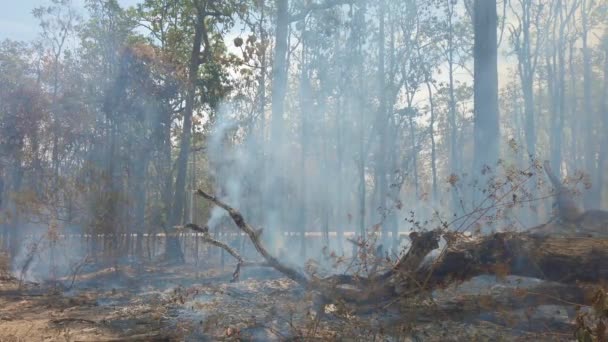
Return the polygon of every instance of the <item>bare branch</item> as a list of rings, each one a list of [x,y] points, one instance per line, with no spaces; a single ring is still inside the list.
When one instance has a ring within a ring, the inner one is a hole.
[[[312,11],[328,9],[336,6],[348,4],[352,4],[354,2],[351,0],[326,0],[321,3],[316,3],[310,4],[304,9],[300,12],[290,16],[289,21],[291,23],[299,21],[305,19]]]
[[[214,196],[200,189],[197,190],[197,194],[212,202],[226,211],[240,230],[247,234],[256,249],[269,265],[284,274],[291,279],[300,284],[308,288],[310,282],[309,278],[304,274],[292,268],[285,265],[269,253],[269,252],[260,239],[261,230],[256,230],[246,223],[241,213],[238,211]]]

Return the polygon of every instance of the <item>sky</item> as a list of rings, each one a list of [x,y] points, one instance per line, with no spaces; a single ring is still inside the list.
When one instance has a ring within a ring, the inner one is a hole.
[[[0,3],[8,3],[2,7],[2,11],[0,11],[0,41],[5,39],[20,40],[30,40],[35,39],[39,32],[39,28],[37,20],[32,16],[32,10],[37,7],[47,5],[51,2],[47,0],[0,0]],[[80,14],[85,15],[84,5],[85,0],[72,0],[76,8],[79,9]],[[139,2],[138,0],[118,0],[121,6],[126,7],[133,5]]]

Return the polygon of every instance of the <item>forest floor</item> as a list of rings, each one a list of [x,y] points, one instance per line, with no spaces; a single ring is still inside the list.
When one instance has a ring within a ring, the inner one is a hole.
[[[27,283],[20,285],[18,279],[7,277],[0,279],[0,342],[9,341],[212,341],[223,340],[266,341],[307,340],[326,341],[338,340],[357,341],[565,341],[573,340],[572,308],[551,306],[535,308],[534,313],[524,309],[506,311],[499,308],[489,308],[473,319],[461,320],[456,317],[437,317],[430,319],[423,314],[424,305],[420,305],[421,315],[414,321],[402,322],[398,307],[361,316],[336,316],[326,313],[321,320],[313,313],[314,301],[311,294],[271,269],[243,269],[240,282],[230,283],[232,270],[228,267],[223,271],[203,265],[177,267],[141,265],[95,269],[79,274],[70,289],[71,279],[63,279],[61,283],[69,285]],[[442,291],[434,296],[437,302],[452,301],[457,297],[468,293],[487,294],[498,289],[522,284],[522,279],[507,279],[500,282],[484,277],[450,291]],[[534,286],[535,280],[525,280],[523,286]],[[532,322],[540,317],[544,326]]]

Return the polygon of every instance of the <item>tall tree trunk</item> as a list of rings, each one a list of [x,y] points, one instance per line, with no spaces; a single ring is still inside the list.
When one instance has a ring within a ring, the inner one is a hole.
[[[285,126],[284,121],[285,100],[288,75],[288,48],[289,44],[288,37],[289,23],[288,0],[275,0],[276,6],[276,19],[275,42],[274,54],[272,72],[271,97],[271,110],[272,114],[271,118],[270,145],[274,147],[272,150],[276,155],[273,157],[279,157],[284,153],[283,149],[285,148],[284,135]],[[283,204],[279,200],[279,196],[273,195],[281,191],[279,188],[284,183],[284,179],[279,179],[276,181],[268,180],[267,199],[266,217],[275,222],[281,222],[280,218],[283,214]],[[280,169],[282,166],[275,161],[267,161]],[[269,227],[272,228],[282,229],[279,227]],[[279,174],[284,173],[279,170]],[[265,221],[265,225],[270,224]]]
[[[271,141],[278,142],[282,141],[283,120],[287,82],[287,64],[289,19],[288,6],[288,0],[276,0],[276,9],[277,13],[276,20],[275,41],[274,56],[272,72],[272,106]]]
[[[345,207],[344,205],[346,196],[343,195],[344,189],[343,181],[344,177],[344,151],[343,134],[342,130],[343,124],[342,117],[344,114],[343,98],[341,96],[337,98],[337,104],[335,125],[336,143],[336,149],[337,159],[336,157],[338,179],[336,180],[337,184],[337,193],[336,217],[338,218],[336,227],[337,231],[338,250],[341,255],[344,251],[343,247],[344,231]]]
[[[416,140],[416,127],[414,121],[414,113],[410,113],[409,117],[408,117],[410,129],[410,135],[412,150],[412,154],[413,166],[412,164],[414,181],[416,201],[420,198],[419,184],[418,165],[418,148]]]
[[[379,143],[376,155],[375,168],[375,195],[377,203],[371,207],[378,208],[380,212],[375,215],[376,218],[374,222],[384,222],[385,218],[385,214],[388,210],[387,205],[387,194],[388,186],[386,166],[386,157],[388,138],[387,129],[389,119],[387,115],[386,93],[385,70],[385,19],[386,5],[385,0],[380,0],[379,6],[378,60],[377,87],[379,105],[377,115],[377,124],[379,125],[378,136]],[[387,227],[384,223],[382,226],[382,240],[384,241],[388,235]]]
[[[388,62],[389,60],[388,84],[390,88],[386,90],[390,95],[389,100],[386,104],[386,111],[388,122],[387,134],[388,136],[385,148],[388,152],[387,154],[385,171],[395,170],[399,169],[396,164],[398,150],[397,127],[393,113],[393,109],[397,100],[397,94],[400,89],[395,83],[395,75],[398,68],[395,46],[395,36],[396,22],[393,17],[393,12],[389,8],[388,15],[388,21],[390,25]],[[391,232],[391,238],[390,244],[386,244],[387,251],[390,245],[391,252],[398,254],[399,243],[398,232],[397,211],[400,206],[400,191],[396,191],[395,194],[390,196],[392,202],[388,209],[389,209],[385,225],[387,232]],[[390,194],[390,186],[396,183],[393,181],[394,173],[389,172],[385,172],[387,179],[391,183],[387,185],[387,190]]]
[[[7,201],[6,199],[7,197],[5,193],[5,181],[4,168],[0,166],[0,217],[4,217],[6,213],[6,207]],[[3,252],[6,247],[7,249],[8,237],[8,230],[5,222],[0,222],[0,252]]]
[[[147,188],[145,183],[146,179],[149,156],[144,152],[140,157],[136,158],[133,179],[134,177],[135,206],[134,219],[134,223],[136,231],[135,255],[139,258],[143,256],[143,235],[145,232],[145,213],[147,194]]]
[[[558,115],[558,122],[556,142],[556,148],[559,152],[560,157],[559,159],[561,164],[562,154],[562,149],[564,130],[565,113],[566,105],[565,99],[566,91],[566,82],[565,75],[566,71],[565,66],[565,53],[564,51],[566,48],[564,35],[568,19],[564,18],[563,14],[565,5],[560,7],[560,26],[557,51],[557,61],[554,65],[557,73],[557,86],[555,90],[557,95],[556,102],[556,107]],[[559,0],[561,5],[563,0]]]
[[[431,161],[432,195],[432,200],[434,205],[437,198],[437,177],[436,156],[436,152],[435,131],[434,129],[436,117],[435,116],[435,106],[432,88],[433,82],[431,73],[427,64],[420,65],[424,76],[424,82],[427,88],[427,92],[429,103],[430,118],[429,127],[429,132],[431,143]],[[422,51],[420,47],[418,47],[418,51],[419,60],[423,61]]]
[[[265,18],[265,10],[264,1],[261,1],[260,11],[259,32],[261,40],[260,72],[258,90],[258,101],[259,105],[258,110],[259,121],[258,128],[259,134],[257,137],[259,149],[258,153],[261,163],[261,167],[262,171],[265,170],[266,159],[265,142],[267,138],[266,133],[266,82],[268,67],[266,47],[268,46],[268,38],[265,30],[263,26]],[[260,214],[266,206],[266,199],[264,189],[259,189],[259,202],[257,208],[259,208],[255,214],[253,221],[257,224],[263,225],[262,219],[263,215]]]
[[[500,135],[499,126],[498,93],[497,48],[497,21],[496,0],[475,0],[474,5],[474,121],[474,142],[475,150],[473,175],[478,175],[486,165],[492,167],[499,158],[499,139]],[[480,192],[476,192],[475,202],[479,202],[484,194]],[[484,186],[488,178],[482,175],[481,179]]]
[[[312,113],[311,92],[311,87],[308,75],[308,67],[306,59],[306,41],[302,40],[302,72],[300,80],[300,92],[301,138],[301,142],[300,177],[301,206],[299,209],[300,216],[298,222],[301,234],[301,246],[300,255],[305,258],[306,252],[306,236],[308,209],[308,189],[306,169],[307,171],[306,162],[310,143],[309,138],[309,117]]]
[[[188,81],[186,93],[182,133],[177,164],[177,172],[173,200],[173,206],[170,214],[169,225],[169,229],[180,224],[183,218],[184,210],[185,188],[189,154],[191,145],[192,125],[192,119],[194,110],[196,91],[196,81],[198,78],[198,72],[201,62],[200,58],[201,54],[200,49],[205,34],[205,17],[201,8],[198,8],[195,26],[195,31],[192,49],[190,57],[188,73]],[[185,261],[178,237],[173,234],[167,234],[166,255],[168,261],[181,263]],[[205,50],[209,50],[210,46],[205,46]]]
[[[549,103],[549,112],[552,119],[550,125],[550,155],[551,165],[558,177],[561,175],[561,156],[562,122],[560,122],[560,116],[558,112],[559,108],[558,103],[558,86],[555,73],[556,67],[556,43],[555,34],[553,34],[552,45],[551,50],[547,53],[545,62],[547,79],[547,96]]]
[[[358,219],[359,227],[359,232],[363,238],[365,236],[366,216],[366,187],[365,170],[366,160],[364,139],[365,133],[363,121],[365,117],[364,103],[361,93],[358,100],[359,104],[358,108],[359,114],[359,152],[359,158],[357,167],[359,184],[358,195],[358,211],[359,215]],[[362,72],[359,72],[360,80],[362,77]]]
[[[600,160],[598,166],[600,170],[598,184],[599,189],[603,195],[600,203],[604,206],[608,204],[608,194],[605,190],[606,176],[607,178],[606,172],[601,172],[601,170],[606,170],[608,167],[608,134],[605,133],[608,131],[608,30],[604,32],[603,42],[604,56],[603,79],[603,87],[600,106],[603,117],[603,143],[600,152]]]
[[[457,153],[457,134],[458,136],[456,118],[457,113],[454,84],[454,29],[453,24],[454,6],[451,0],[447,0],[448,12],[448,51],[447,49],[448,57],[449,94],[449,139],[450,143],[449,150],[450,155],[449,156],[450,174],[456,175],[462,171]],[[465,214],[460,211],[459,197],[456,189],[452,189],[451,194],[452,194],[451,203],[452,210],[456,213]]]
[[[580,120],[577,119],[578,114],[577,101],[577,76],[575,62],[575,40],[572,40],[569,48],[569,69],[570,73],[569,102],[569,109],[570,136],[571,136],[569,144],[571,149],[569,159],[572,168],[575,168],[574,159],[576,155],[576,145],[575,137],[576,137]]]
[[[588,44],[588,35],[590,30],[589,23],[589,14],[593,1],[591,0],[582,0],[581,6],[582,40],[583,68],[583,105],[584,109],[585,137],[584,145],[585,170],[590,176],[592,186],[590,190],[584,197],[585,207],[590,208],[597,206],[601,197],[601,190],[598,185],[599,171],[597,164],[597,147],[601,142],[596,140],[597,116],[594,112],[592,104],[592,89],[591,50]]]
[[[12,260],[14,261],[17,256],[20,252],[24,243],[23,238],[23,233],[21,230],[21,218],[20,211],[14,199],[9,199],[8,204],[9,222],[8,226],[9,242],[9,252]],[[13,157],[13,162],[11,166],[10,180],[11,184],[9,187],[10,195],[17,195],[21,190],[23,177],[22,158],[22,146],[16,147],[16,152]]]
[[[518,42],[519,48],[518,54],[519,64],[519,73],[521,82],[524,101],[525,123],[525,132],[527,152],[533,159],[536,155],[536,132],[534,106],[534,94],[533,87],[535,67],[534,60],[536,57],[533,53],[531,45],[531,29],[532,5],[530,0],[522,0],[521,28],[522,42]]]
[[[356,98],[353,102],[357,105],[352,114],[358,113],[358,126],[359,143],[358,160],[357,165],[359,186],[358,193],[358,216],[359,232],[365,238],[366,230],[366,174],[367,152],[365,146],[365,137],[366,129],[365,124],[366,104],[364,91],[365,87],[363,57],[363,39],[362,34],[365,24],[365,4],[355,12],[352,29],[352,40],[354,44],[354,54],[357,84],[354,93]]]

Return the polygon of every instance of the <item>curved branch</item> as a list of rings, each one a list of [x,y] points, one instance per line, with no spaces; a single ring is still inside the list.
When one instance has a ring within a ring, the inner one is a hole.
[[[556,199],[559,217],[566,222],[572,222],[576,223],[579,222],[583,215],[583,211],[578,204],[571,191],[564,186],[552,170],[549,161],[544,161],[544,169],[552,184],[555,188],[557,193]]]
[[[196,191],[198,195],[212,202],[223,209],[227,211],[230,216],[239,229],[248,235],[255,248],[266,261],[268,265],[276,269],[294,281],[306,287],[310,286],[310,280],[306,275],[292,268],[287,266],[271,255],[260,239],[261,230],[255,230],[247,223],[245,221],[241,213],[238,211],[214,196],[200,189]]]
[[[208,227],[201,227],[193,223],[189,223],[184,226],[184,228],[188,228],[197,232],[205,234],[202,236],[203,242],[205,242],[215,246],[221,248],[226,251],[235,258],[238,262],[235,270],[233,274],[232,282],[238,281],[240,275],[240,271],[241,267],[248,266],[269,266],[265,263],[251,262],[245,261],[239,253],[232,248],[226,244],[220,241],[214,239],[209,235],[209,231]]]

